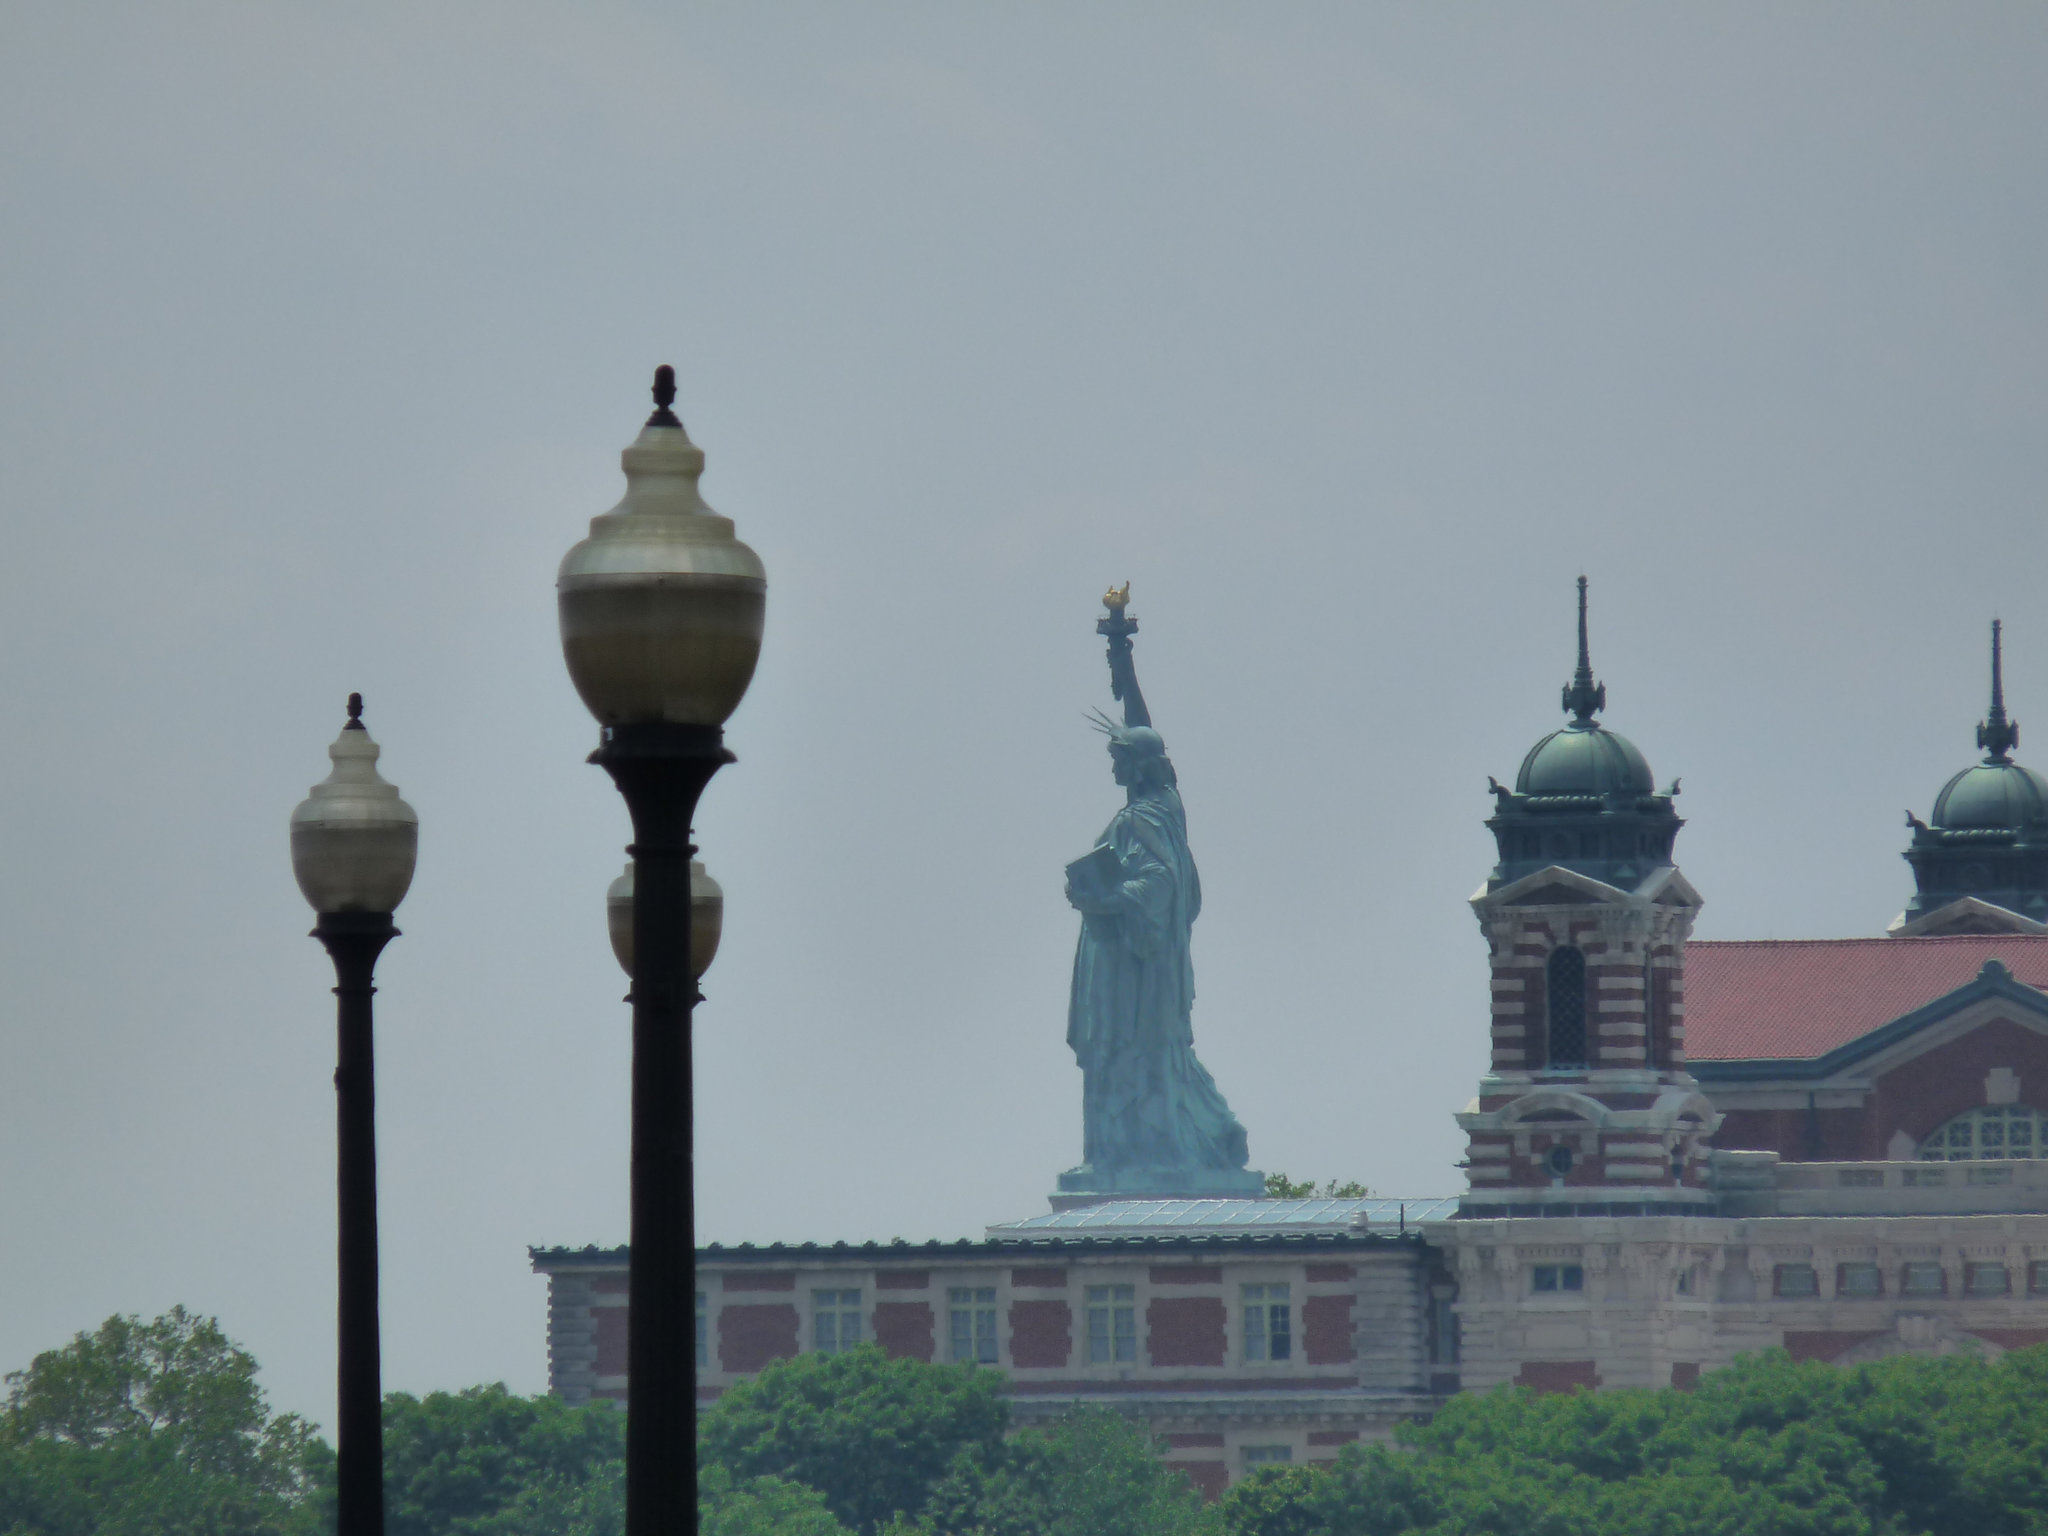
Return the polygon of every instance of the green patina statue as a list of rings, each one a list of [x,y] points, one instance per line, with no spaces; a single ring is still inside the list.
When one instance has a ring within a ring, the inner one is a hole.
[[[1256,1196],[1263,1191],[1263,1175],[1249,1170],[1246,1134],[1194,1051],[1191,1018],[1194,991],[1190,949],[1191,925],[1201,909],[1201,892],[1174,770],[1134,676],[1127,584],[1104,597],[1108,613],[1096,626],[1107,639],[1113,697],[1123,704],[1122,724],[1097,712],[1094,723],[1107,735],[1113,774],[1128,798],[1089,854],[1068,866],[1067,899],[1083,916],[1073,975],[1067,1039],[1084,1074],[1084,1164],[1060,1176],[1056,1204],[1115,1197]]]

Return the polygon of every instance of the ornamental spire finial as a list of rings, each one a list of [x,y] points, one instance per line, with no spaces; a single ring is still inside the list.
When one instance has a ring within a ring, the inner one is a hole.
[[[657,408],[649,418],[646,425],[681,428],[682,424],[671,408],[676,397],[676,390],[674,369],[665,363],[657,368],[651,394]]]
[[[359,692],[351,692],[348,697],[347,706],[348,720],[344,729],[366,730],[361,721],[363,709],[363,698]]]
[[[1562,707],[1575,716],[1577,725],[1592,726],[1592,715],[1605,707],[1606,699],[1604,685],[1595,682],[1590,663],[1587,618],[1587,578],[1582,574],[1577,578],[1578,596],[1578,659],[1573,681],[1562,690]]]
[[[2011,749],[2019,743],[2018,723],[2009,720],[2005,707],[2002,682],[2002,622],[1994,618],[1992,625],[1992,691],[1990,711],[1987,720],[1977,727],[1977,745],[1987,751],[1987,762],[2002,763],[2011,762]]]

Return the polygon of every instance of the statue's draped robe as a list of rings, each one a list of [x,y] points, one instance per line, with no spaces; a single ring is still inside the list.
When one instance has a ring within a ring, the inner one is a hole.
[[[1125,866],[1113,913],[1084,913],[1073,975],[1068,1040],[1084,1073],[1084,1162],[1098,1171],[1134,1167],[1243,1169],[1249,1159],[1245,1133],[1193,1049],[1191,1015],[1194,991],[1190,953],[1190,926],[1200,910],[1200,882],[1186,839],[1185,815],[1176,789],[1162,787],[1146,791],[1120,811],[1099,840],[1112,846]]]

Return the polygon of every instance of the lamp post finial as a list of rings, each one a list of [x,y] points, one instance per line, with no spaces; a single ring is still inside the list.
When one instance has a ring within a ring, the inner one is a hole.
[[[651,394],[657,408],[648,419],[647,425],[680,428],[682,424],[671,408],[677,395],[674,370],[670,365],[664,364],[657,367]]]

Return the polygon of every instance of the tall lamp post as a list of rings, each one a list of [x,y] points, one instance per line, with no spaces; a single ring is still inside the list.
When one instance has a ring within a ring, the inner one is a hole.
[[[340,1536],[382,1536],[384,1525],[382,1459],[372,984],[375,961],[398,931],[391,919],[414,877],[417,839],[417,815],[375,768],[380,750],[361,722],[362,698],[349,695],[347,723],[328,750],[334,768],[291,814],[291,851],[295,877],[319,917],[312,933],[327,948],[336,969],[338,1064],[335,1076],[338,1118],[338,1524]]]
[[[626,1503],[628,1536],[670,1536],[695,1529],[695,1398],[691,1023],[696,991],[690,925],[691,824],[700,793],[718,768],[731,761],[721,730],[751,681],[761,642],[766,582],[760,560],[698,493],[704,458],[673,412],[674,371],[665,365],[655,373],[654,412],[621,457],[628,489],[617,507],[591,520],[590,535],[567,552],[558,572],[558,607],[564,655],[572,682],[602,729],[592,761],[607,769],[624,798],[633,824],[631,1164]]]

